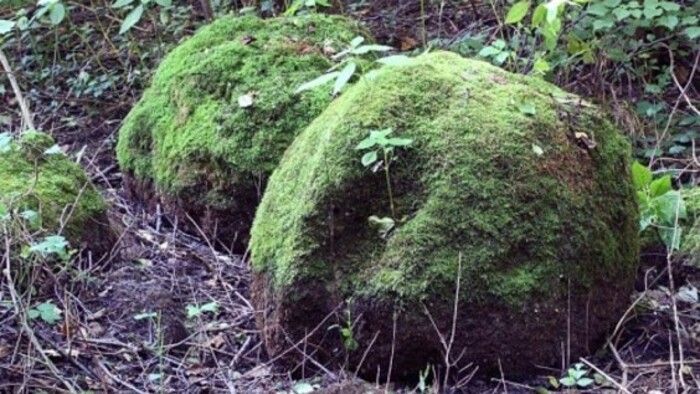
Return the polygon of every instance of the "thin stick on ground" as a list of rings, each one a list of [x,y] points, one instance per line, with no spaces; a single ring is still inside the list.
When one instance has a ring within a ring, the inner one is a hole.
[[[8,59],[0,47],[0,62],[7,77],[10,83],[19,105],[25,126],[30,130],[34,130],[35,128],[29,108],[23,97],[21,90],[18,84],[8,60]],[[24,130],[20,130],[21,135]]]

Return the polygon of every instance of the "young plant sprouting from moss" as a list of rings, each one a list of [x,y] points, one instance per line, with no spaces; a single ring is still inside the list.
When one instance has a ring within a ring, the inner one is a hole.
[[[413,141],[412,139],[402,138],[388,138],[393,131],[392,127],[381,130],[375,130],[371,131],[368,137],[363,140],[356,146],[356,150],[370,150],[362,156],[361,161],[365,167],[371,167],[373,172],[383,169],[384,171],[391,212],[391,218],[380,218],[374,215],[369,218],[370,223],[379,226],[380,235],[384,237],[394,228],[397,220],[391,184],[391,174],[390,176],[391,162],[396,158],[395,149],[409,146]]]
[[[371,52],[385,52],[394,49],[388,46],[372,44],[361,45],[366,39],[361,36],[357,36],[349,43],[349,47],[333,56],[333,60],[340,62],[326,73],[310,81],[303,84],[296,89],[295,93],[299,93],[308,90],[324,85],[329,82],[335,80],[332,95],[337,96],[347,84],[354,74],[357,69],[357,64],[353,57],[367,54]],[[342,68],[341,72],[336,70]]]

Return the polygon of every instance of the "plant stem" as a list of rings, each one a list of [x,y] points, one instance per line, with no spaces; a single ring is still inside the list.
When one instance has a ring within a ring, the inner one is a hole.
[[[390,168],[389,153],[388,149],[384,148],[383,150],[384,156],[384,169],[390,205],[392,218],[396,223],[396,216],[393,198],[393,196],[390,178]]]

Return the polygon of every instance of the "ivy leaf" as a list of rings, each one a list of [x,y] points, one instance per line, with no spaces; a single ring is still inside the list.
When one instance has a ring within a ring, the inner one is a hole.
[[[665,15],[657,20],[657,25],[660,26],[664,26],[668,28],[669,30],[673,30],[679,23],[680,22],[678,17],[674,15]]]
[[[338,77],[341,73],[336,71],[329,73],[325,74],[311,81],[305,83],[300,86],[295,90],[295,94],[299,93],[303,91],[313,89],[323,85]]]
[[[590,5],[586,10],[587,13],[594,16],[602,17],[608,14],[610,10],[603,4],[598,2],[595,2]]]
[[[521,1],[514,4],[509,11],[507,15],[505,20],[505,24],[512,24],[519,23],[527,14],[529,10],[530,5],[530,1]]]
[[[695,39],[699,37],[700,37],[700,26],[692,26],[685,29],[684,28],[684,33],[691,39]]]
[[[356,63],[350,61],[340,73],[337,78],[334,85],[333,94],[334,96],[340,93],[345,86],[356,71]]]
[[[119,34],[123,34],[132,28],[135,24],[139,22],[143,14],[144,9],[143,5],[139,5],[139,6],[133,9],[127,16],[124,20],[122,24],[120,29]]]

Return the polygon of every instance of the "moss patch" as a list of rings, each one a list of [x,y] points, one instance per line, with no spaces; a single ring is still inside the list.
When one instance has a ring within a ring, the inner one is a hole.
[[[634,278],[639,248],[637,207],[628,167],[629,145],[596,107],[541,80],[510,74],[482,62],[466,60],[454,54],[439,52],[417,58],[413,66],[383,68],[373,80],[360,82],[328,107],[292,144],[271,179],[252,229],[251,252],[256,284],[254,299],[264,314],[259,317],[270,353],[285,349],[285,336],[307,332],[319,322],[295,314],[299,304],[328,308],[313,315],[306,306],[303,315],[324,317],[345,299],[354,316],[362,316],[357,335],[363,345],[369,345],[375,330],[383,331],[366,361],[368,376],[387,365],[389,349],[380,342],[392,343],[392,316],[395,311],[404,323],[394,366],[409,375],[441,350],[424,306],[431,305],[432,317],[448,331],[458,269],[461,264],[461,312],[459,345],[466,349],[465,362],[481,363],[485,371],[496,366],[499,356],[515,375],[531,370],[534,363],[555,364],[566,329],[568,296],[576,324],[571,341],[573,352],[581,354],[613,325],[625,304]],[[399,152],[392,166],[392,186],[399,218],[405,218],[387,240],[382,240],[366,220],[370,215],[391,216],[383,172],[374,173],[362,167],[356,146],[372,130],[394,128],[396,136],[414,139],[412,146]],[[321,283],[326,301],[302,289],[310,283]],[[588,149],[576,133],[585,133],[597,146]],[[550,339],[533,340],[543,332],[551,333]],[[416,350],[412,344],[420,344],[426,350]]]
[[[113,241],[106,216],[107,205],[98,192],[89,181],[82,169],[62,154],[45,154],[46,150],[54,145],[53,139],[44,133],[28,132],[23,135],[22,139],[9,145],[7,152],[0,152],[0,200],[4,205],[12,207],[18,212],[32,210],[38,213],[41,229],[48,235],[57,234],[63,226],[61,234],[67,238],[73,248],[89,248],[96,256],[108,252]]]
[[[269,176],[292,139],[331,101],[329,85],[298,95],[293,94],[297,87],[317,77],[334,65],[329,55],[342,49],[356,36],[365,34],[357,24],[339,17],[314,15],[306,17],[264,20],[252,17],[224,17],[203,28],[167,56],[160,65],[148,90],[126,119],[120,131],[117,153],[121,168],[149,191],[137,190],[142,199],[152,188],[172,211],[181,213],[181,225],[189,224],[185,213],[198,220],[211,236],[215,226],[227,243],[236,235],[246,235],[261,193]],[[238,100],[243,96],[253,99],[252,106],[241,107]],[[219,223],[207,223],[206,217]]]

